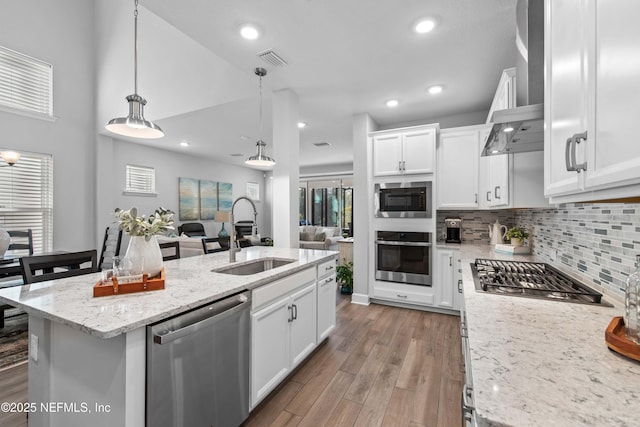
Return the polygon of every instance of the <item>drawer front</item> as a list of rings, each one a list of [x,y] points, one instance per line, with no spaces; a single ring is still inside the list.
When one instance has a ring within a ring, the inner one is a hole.
[[[430,293],[419,292],[402,290],[384,287],[374,287],[374,297],[384,299],[415,304],[426,305],[434,305],[434,295]]]
[[[322,263],[318,265],[318,277],[319,279],[324,277],[335,273],[336,269],[336,258],[333,258],[330,260]]]
[[[252,310],[255,310],[265,304],[275,299],[286,295],[295,290],[299,287],[309,283],[315,281],[316,277],[316,273],[314,268],[309,268],[309,269],[275,281],[266,285],[260,287],[253,290],[252,299]]]

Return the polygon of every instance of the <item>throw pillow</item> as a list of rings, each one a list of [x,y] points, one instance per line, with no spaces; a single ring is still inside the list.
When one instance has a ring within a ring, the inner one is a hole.
[[[325,233],[321,232],[320,233],[316,233],[314,237],[313,241],[324,242],[325,238]]]
[[[299,235],[299,240],[301,241],[305,241],[306,239],[306,234],[304,232],[300,232]]]
[[[329,238],[334,237],[334,230],[330,228],[324,228],[321,230],[324,234],[325,233],[326,238]]]

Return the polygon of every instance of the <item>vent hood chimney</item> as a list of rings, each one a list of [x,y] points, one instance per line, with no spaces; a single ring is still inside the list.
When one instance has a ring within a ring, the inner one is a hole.
[[[518,0],[516,8],[516,44],[518,54],[516,60],[516,108],[495,111],[492,116],[493,126],[487,140],[481,156],[536,151],[543,150],[544,140],[543,128],[544,122],[544,8],[543,0]]]

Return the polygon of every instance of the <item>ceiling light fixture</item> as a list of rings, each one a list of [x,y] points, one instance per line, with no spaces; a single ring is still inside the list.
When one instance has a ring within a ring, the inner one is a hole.
[[[137,62],[138,52],[137,30],[138,10],[138,0],[134,0],[135,9],[134,12],[134,93],[125,98],[129,104],[129,114],[125,117],[116,118],[109,121],[105,127],[109,131],[120,135],[137,138],[152,139],[164,137],[164,133],[160,127],[152,122],[145,120],[143,113],[143,109],[147,102],[145,99],[138,94]]]
[[[257,148],[257,154],[248,158],[244,163],[251,166],[266,167],[270,167],[275,165],[275,161],[264,153],[267,144],[262,139],[262,77],[266,75],[267,73],[266,69],[262,68],[256,68],[254,71],[259,77],[260,105],[259,112],[259,139],[256,144]]]
[[[513,131],[514,129],[515,128],[508,126],[510,127],[505,127],[503,130],[503,132],[508,133]]]
[[[244,38],[248,40],[255,40],[259,38],[261,33],[257,27],[251,24],[244,24],[240,29],[240,35]]]
[[[4,165],[0,166],[0,167],[13,166],[16,164],[20,157],[20,153],[13,151],[1,151],[0,155],[3,161],[7,163],[7,165]]]
[[[394,99],[393,99],[386,102],[386,106],[391,108],[396,107],[399,105],[399,101]]]
[[[185,147],[187,147],[191,144],[187,143],[189,142],[184,141],[180,142],[180,146]]]
[[[433,95],[441,93],[443,89],[443,86],[441,85],[433,85],[428,88],[428,92]]]
[[[431,18],[426,18],[418,21],[414,26],[414,31],[419,34],[424,34],[430,32],[434,29],[436,25],[435,21]]]
[[[305,128],[307,125],[307,123],[305,122],[298,122],[297,125],[298,128],[301,129]]]

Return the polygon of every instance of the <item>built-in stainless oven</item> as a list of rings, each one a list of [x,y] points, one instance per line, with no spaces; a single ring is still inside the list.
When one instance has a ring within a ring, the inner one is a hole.
[[[376,217],[400,218],[428,218],[432,217],[432,182],[426,181],[424,182],[380,183],[375,184],[375,213]]]
[[[379,280],[426,286],[431,286],[432,282],[431,264],[432,254],[432,233],[422,232],[377,231],[376,246],[376,269],[375,278]]]

